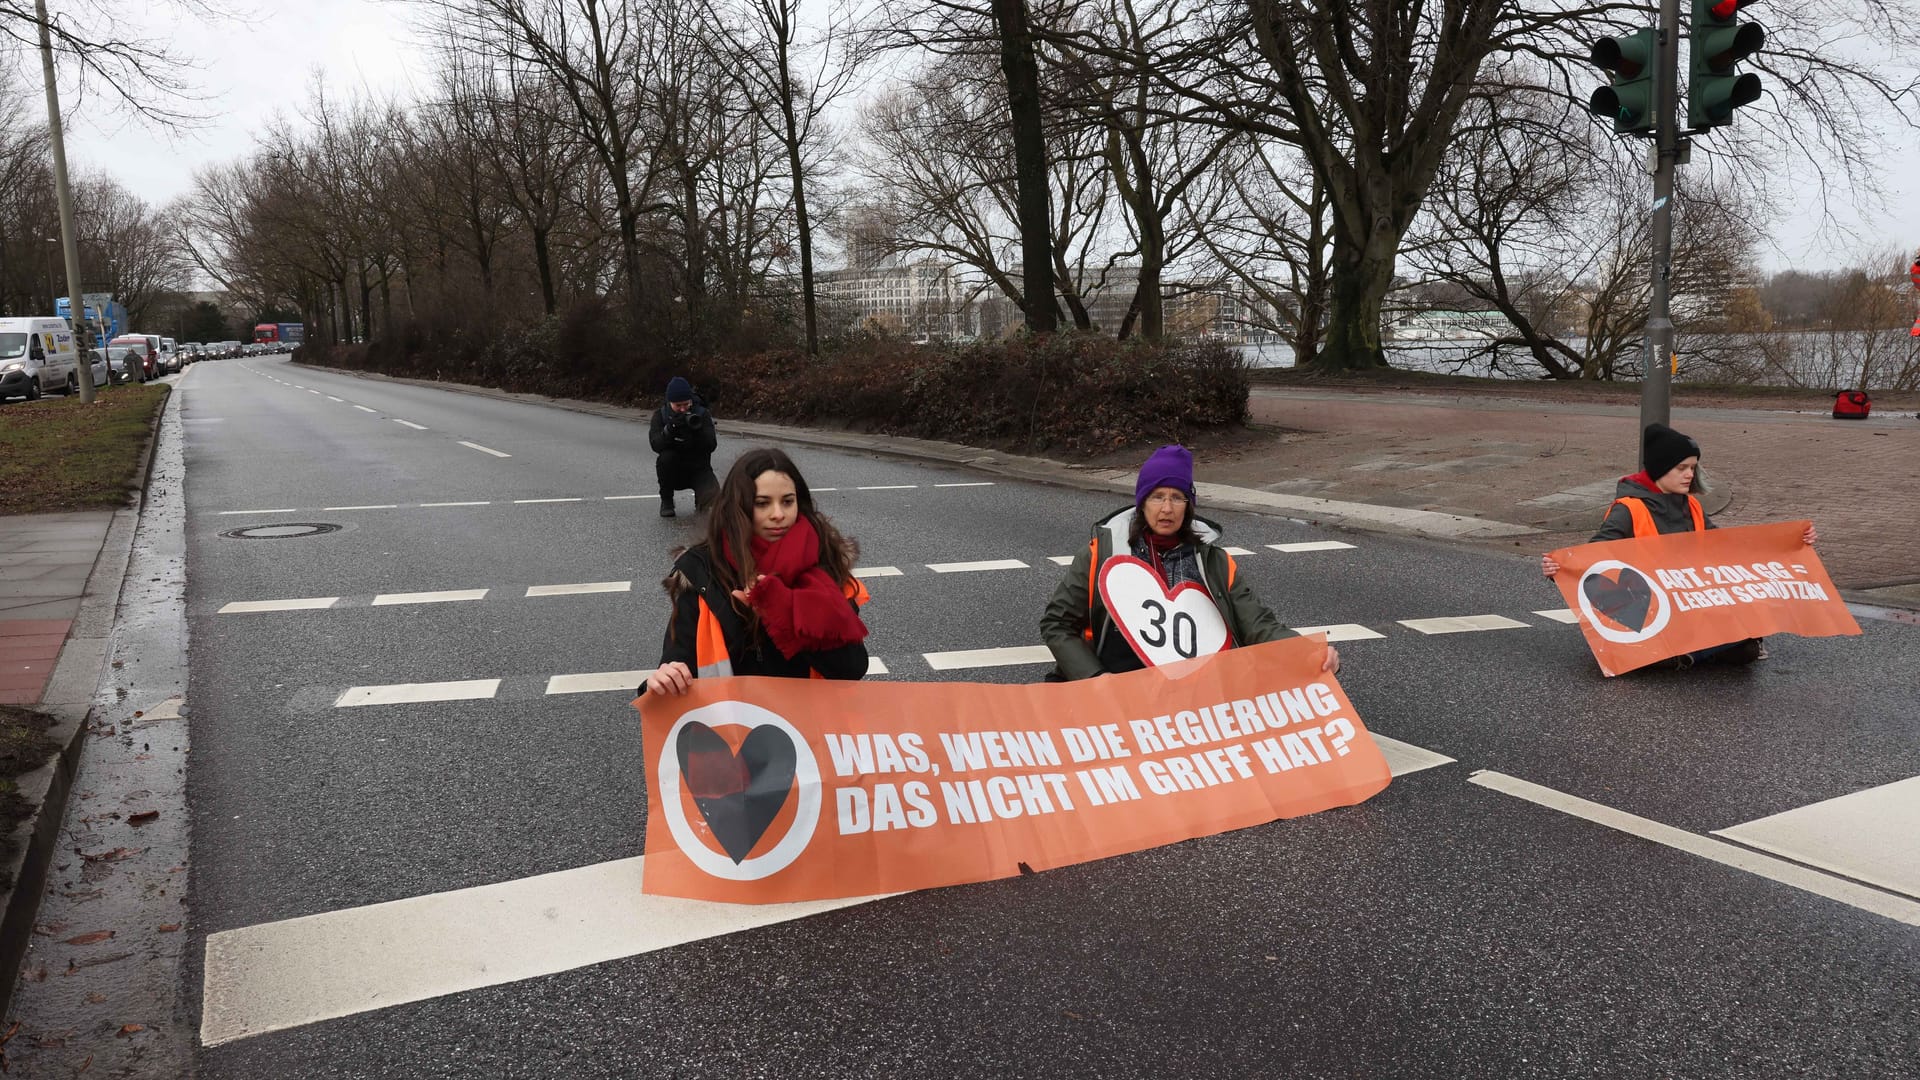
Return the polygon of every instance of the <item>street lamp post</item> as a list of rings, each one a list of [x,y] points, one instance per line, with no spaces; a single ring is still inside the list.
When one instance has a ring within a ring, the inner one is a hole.
[[[96,389],[92,380],[91,343],[82,295],[72,198],[64,149],[64,138],[54,69],[50,27],[45,0],[36,0],[36,4],[45,88],[49,115],[49,130],[61,227],[61,234],[70,306],[70,320],[78,361],[78,372],[82,404],[93,403]]]

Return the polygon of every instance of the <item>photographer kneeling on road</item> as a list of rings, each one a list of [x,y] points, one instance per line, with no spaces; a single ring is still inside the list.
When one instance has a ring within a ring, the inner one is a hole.
[[[660,517],[675,517],[674,492],[683,489],[692,489],[695,494],[695,510],[705,509],[720,485],[709,464],[717,444],[717,437],[710,411],[698,400],[686,378],[674,376],[667,385],[667,403],[653,415],[650,431],[650,443],[656,454],[656,470],[661,496]]]

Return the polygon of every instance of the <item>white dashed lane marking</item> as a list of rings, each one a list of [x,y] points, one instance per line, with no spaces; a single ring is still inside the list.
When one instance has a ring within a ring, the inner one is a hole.
[[[277,509],[242,510],[221,511],[219,516],[252,515],[264,515],[298,513],[298,508],[279,508]]]
[[[1531,624],[1499,615],[1484,615],[1403,620],[1399,620],[1400,624],[1421,633],[1431,635],[1522,628],[1529,628]]]
[[[390,509],[398,509],[398,504],[373,504],[367,505],[332,506],[322,508],[323,512],[338,511],[356,511]]]
[[[903,572],[899,568],[892,566],[855,567],[854,576],[862,579],[903,576]]]
[[[410,421],[394,418],[391,422],[416,430],[424,431],[429,430],[426,426],[417,424]]]
[[[998,560],[930,564],[926,564],[928,569],[938,574],[946,574],[1021,569],[1029,569],[1028,564],[1020,560],[1006,559]]]
[[[458,444],[499,458],[509,458],[513,455],[504,452],[486,447],[476,443],[462,440]]]
[[[631,591],[632,581],[616,581],[536,586],[529,587],[524,596],[533,597],[608,593],[622,593]]]
[[[1040,664],[1055,662],[1051,652],[1044,646],[1020,646],[1014,647],[957,651],[924,654],[924,658],[932,669],[938,671]]]
[[[1531,614],[1565,624],[1577,624],[1579,620],[1577,615],[1569,609],[1564,608],[1536,611]]]
[[[373,606],[383,606],[474,601],[483,599],[488,595],[489,589],[472,589],[468,590],[450,590],[426,592],[381,594],[375,596],[372,602]]]
[[[545,691],[546,695],[613,692],[632,693],[639,688],[652,673],[654,669],[558,675],[549,678]]]
[[[1353,549],[1354,545],[1338,541],[1314,541],[1305,542],[1273,544],[1265,545],[1270,549],[1284,553],[1297,553]]]
[[[335,707],[341,708],[396,704],[489,699],[497,693],[501,680],[496,678],[432,683],[410,683],[349,687],[335,702]]]
[[[227,614],[306,610],[321,610],[330,608],[339,601],[340,597],[318,597],[260,601],[241,601],[228,603],[218,610],[217,614]]]
[[[556,498],[521,499],[512,501],[516,504],[576,503],[583,502],[581,497],[561,497]]]
[[[377,414],[377,410],[356,404],[351,407],[357,410],[373,414]]]
[[[1297,633],[1304,636],[1320,633],[1326,633],[1329,643],[1364,640],[1381,639],[1384,635],[1363,625],[1349,623],[1307,627],[1294,627]]]

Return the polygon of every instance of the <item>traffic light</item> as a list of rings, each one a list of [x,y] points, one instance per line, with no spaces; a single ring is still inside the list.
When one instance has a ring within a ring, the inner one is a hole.
[[[1757,24],[1739,22],[1736,14],[1754,0],[1693,0],[1690,45],[1690,78],[1688,90],[1688,127],[1698,130],[1730,124],[1734,109],[1758,100],[1762,94],[1760,77],[1753,73],[1736,73],[1734,65],[1758,51],[1766,41],[1765,30]]]
[[[1590,61],[1608,73],[1610,85],[1595,89],[1590,99],[1590,112],[1611,120],[1616,134],[1646,133],[1655,127],[1653,78],[1656,46],[1655,31],[1650,28],[1619,37],[1600,39],[1590,49]]]

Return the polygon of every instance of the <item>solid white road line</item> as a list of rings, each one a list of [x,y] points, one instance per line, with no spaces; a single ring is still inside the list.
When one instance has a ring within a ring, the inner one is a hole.
[[[500,458],[510,458],[512,455],[474,443],[466,441],[459,441],[460,445]]]
[[[1329,643],[1364,640],[1381,639],[1384,635],[1361,624],[1330,624],[1325,626],[1305,627],[1294,627],[1295,632],[1303,636],[1319,633],[1327,634]]]
[[[1318,541],[1316,542],[1302,542],[1265,545],[1270,549],[1285,553],[1295,553],[1352,549],[1355,545],[1337,541]]]
[[[937,488],[963,488],[989,486],[994,486],[994,482],[966,482],[962,483],[939,483],[932,486]]]
[[[653,673],[653,668],[643,670],[588,673],[552,676],[548,681],[545,693],[549,695],[620,691],[631,694]]]
[[[533,586],[526,590],[525,596],[530,597],[602,593],[631,592],[632,581],[612,581],[585,583]]]
[[[1912,897],[1920,898],[1920,823],[1920,776],[1851,793],[1717,831],[1715,835]]]
[[[931,653],[924,654],[924,658],[933,670],[940,671],[1050,663],[1055,659],[1045,646],[1026,646]]]
[[[1062,566],[1071,565],[1076,556],[1049,556],[1048,560],[1054,564]]]
[[[501,679],[488,679],[426,683],[409,683],[352,687],[343,692],[335,703],[335,708],[411,703],[491,699],[497,692]]]
[[[370,510],[398,508],[397,504],[373,504],[369,505],[335,506],[322,507],[322,511],[347,511]]]
[[[903,576],[903,572],[899,568],[892,566],[875,566],[873,567],[856,567],[853,572],[856,578],[874,578]]]
[[[1422,770],[1452,763],[1456,760],[1430,750],[1370,731],[1369,733],[1381,750],[1389,765],[1391,775],[1395,777]]]
[[[898,490],[915,489],[919,485],[869,485],[867,486],[859,486],[855,490],[865,491]]]
[[[269,612],[297,610],[317,610],[330,608],[339,601],[339,597],[306,598],[228,603],[218,610],[218,614]]]
[[[864,903],[880,897],[773,905],[735,905],[650,896],[641,893],[643,856],[527,878],[215,933],[206,940],[201,1038],[209,1046],[338,1017],[556,973]]]
[[[1015,559],[933,564],[926,564],[929,569],[936,573],[944,574],[1019,569],[1028,569],[1028,563]]]
[[[1225,547],[1222,550],[1231,555],[1238,557],[1250,556],[1256,554],[1255,551],[1242,547]]]
[[[418,504],[424,508],[479,506],[491,505],[490,501],[457,501],[455,502],[441,502]]]
[[[1531,612],[1535,615],[1565,624],[1577,624],[1578,616],[1569,609],[1563,608],[1537,611]]]
[[[373,413],[377,414],[377,410],[356,404],[351,407],[357,410],[369,413]]]
[[[1699,835],[1507,775],[1483,770],[1469,776],[1469,782],[1656,843],[1741,870],[1906,924],[1920,925],[1920,904],[1726,842]]]
[[[1529,628],[1530,624],[1502,616],[1490,615],[1401,620],[1399,624],[1422,633],[1430,635],[1518,628]]]
[[[219,512],[221,516],[274,514],[293,513],[298,512],[297,508],[279,508],[277,509],[245,510],[236,510]]]
[[[834,492],[840,490],[836,487],[813,487],[809,490],[816,493],[823,492]]]
[[[605,501],[635,500],[646,499],[657,499],[660,497],[656,494],[650,494],[648,495],[620,495],[603,497]]]
[[[392,419],[391,422],[417,430],[423,431],[429,430],[426,426],[417,424],[410,421],[399,419]]]
[[[575,503],[585,501],[581,497],[563,497],[560,498],[518,499],[512,501],[516,504],[566,503]]]
[[[377,594],[372,601],[373,606],[381,606],[473,601],[484,599],[488,593],[489,589],[470,589],[404,593]]]

